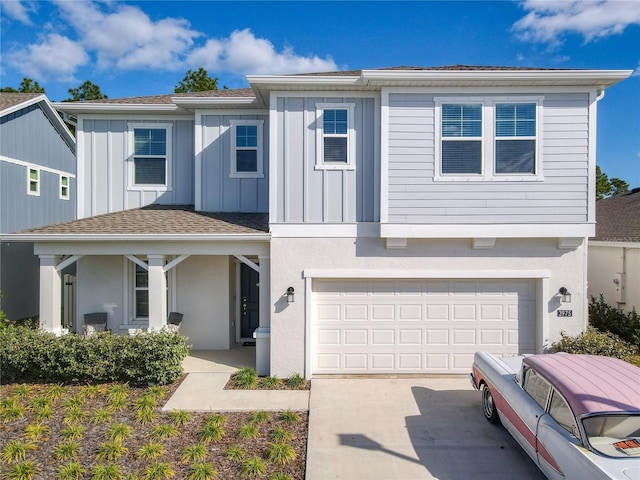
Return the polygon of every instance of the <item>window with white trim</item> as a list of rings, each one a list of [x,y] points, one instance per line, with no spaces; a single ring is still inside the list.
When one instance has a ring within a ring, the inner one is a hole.
[[[59,194],[59,198],[63,200],[69,200],[70,198],[70,190],[69,177],[65,175],[59,175],[59,187],[60,189]]]
[[[171,144],[172,126],[168,124],[137,124],[129,126],[130,132],[130,148],[129,187],[144,189],[166,190],[170,183],[171,151]]]
[[[541,164],[539,151],[541,127],[540,123],[542,98],[538,97],[445,97],[435,98],[436,114],[436,158],[437,166],[434,179],[444,181],[483,181],[487,180],[496,181],[536,181],[542,179]]]
[[[317,143],[316,156],[316,169],[350,170],[355,168],[355,143],[354,114],[355,104],[343,103],[327,103],[325,104],[316,104]]]
[[[40,169],[28,167],[27,172],[27,192],[29,195],[38,196],[40,195]]]
[[[231,154],[230,177],[235,178],[264,178],[263,165],[263,120],[230,120],[231,134]]]
[[[149,317],[149,290],[148,271],[139,265],[135,264],[134,285],[134,318],[140,319]]]

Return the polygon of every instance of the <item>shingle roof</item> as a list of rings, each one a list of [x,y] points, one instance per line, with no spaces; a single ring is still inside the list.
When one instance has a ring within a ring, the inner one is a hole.
[[[101,215],[53,225],[25,230],[18,234],[57,235],[61,234],[78,235],[92,234],[101,235],[134,235],[217,234],[258,234],[262,235],[269,232],[268,214],[258,213],[223,213],[195,212],[193,205],[151,205],[146,207]]]
[[[40,93],[16,93],[0,92],[0,111],[10,108],[32,99],[43,94]]]
[[[251,88],[242,88],[240,89],[227,89],[196,92],[182,93],[177,93],[148,96],[127,97],[121,98],[94,100],[82,103],[120,104],[147,104],[151,105],[160,104],[173,104],[171,98],[180,97],[190,97],[215,98],[254,97],[255,94]]]
[[[602,241],[633,242],[640,242],[640,188],[636,188],[627,193],[616,195],[596,202],[596,236],[591,240]]]

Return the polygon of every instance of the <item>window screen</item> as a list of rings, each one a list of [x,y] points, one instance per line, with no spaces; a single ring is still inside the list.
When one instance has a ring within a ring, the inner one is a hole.
[[[482,174],[482,104],[443,104],[441,108],[442,163],[441,168],[443,174]]]
[[[535,174],[536,132],[536,103],[512,103],[510,104],[497,104],[495,112],[496,145],[495,152],[495,173],[500,174]]]
[[[137,185],[166,185],[166,163],[167,147],[166,129],[140,128],[134,129],[134,183]]]

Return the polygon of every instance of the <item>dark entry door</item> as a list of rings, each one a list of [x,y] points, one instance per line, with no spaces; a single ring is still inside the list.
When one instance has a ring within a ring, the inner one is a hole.
[[[259,274],[254,270],[243,263],[241,266],[240,310],[241,318],[241,338],[252,338],[254,330],[259,327],[259,291],[258,286],[259,278]]]

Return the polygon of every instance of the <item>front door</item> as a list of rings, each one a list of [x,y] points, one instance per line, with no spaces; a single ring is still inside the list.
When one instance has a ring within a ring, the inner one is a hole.
[[[258,328],[259,324],[259,292],[258,287],[260,274],[242,262],[241,266],[240,283],[240,335],[242,339],[252,339],[254,330]]]

